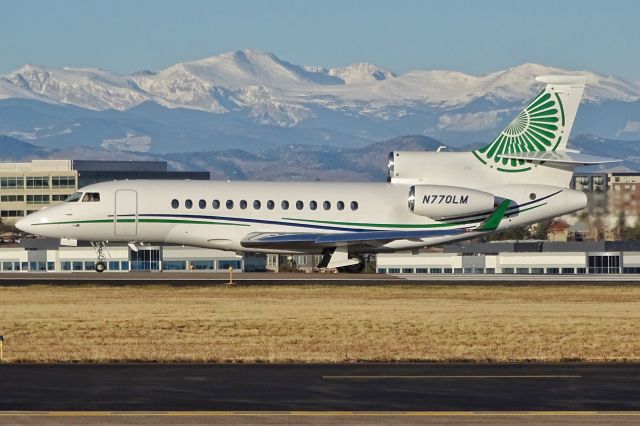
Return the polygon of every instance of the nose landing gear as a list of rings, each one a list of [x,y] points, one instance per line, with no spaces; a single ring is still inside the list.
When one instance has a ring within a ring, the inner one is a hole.
[[[95,265],[95,270],[100,273],[104,272],[107,267],[104,254],[104,250],[105,242],[101,241],[96,242],[92,242],[91,244],[96,251],[97,255],[97,261]]]

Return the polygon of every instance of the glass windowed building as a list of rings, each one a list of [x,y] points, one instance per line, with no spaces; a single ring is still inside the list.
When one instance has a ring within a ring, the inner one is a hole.
[[[77,189],[77,172],[73,169],[71,160],[34,160],[29,163],[0,163],[0,217],[3,223],[13,224],[22,217],[45,206],[59,203]]]

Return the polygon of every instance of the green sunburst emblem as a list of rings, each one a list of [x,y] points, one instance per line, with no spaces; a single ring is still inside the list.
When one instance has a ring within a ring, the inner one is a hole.
[[[564,124],[564,117],[563,108],[559,96],[551,92],[545,90],[536,97],[507,127],[493,142],[474,153],[479,160],[491,165],[496,164],[498,170],[512,172],[525,171],[530,169],[529,164],[524,160],[507,159],[502,157],[503,154],[540,151],[554,151],[560,141],[560,126]]]

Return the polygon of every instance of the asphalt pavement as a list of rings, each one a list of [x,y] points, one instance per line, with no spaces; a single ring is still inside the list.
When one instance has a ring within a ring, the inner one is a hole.
[[[248,411],[378,412],[383,411],[407,412],[546,411],[640,411],[640,364],[456,364],[419,363],[415,364],[69,364],[0,364],[0,411],[13,411]]]

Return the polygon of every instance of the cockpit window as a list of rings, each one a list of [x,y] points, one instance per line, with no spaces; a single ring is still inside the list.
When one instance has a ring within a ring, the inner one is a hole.
[[[72,194],[63,201],[66,202],[75,202],[79,201],[82,196],[82,194],[81,192],[77,192]]]
[[[96,193],[86,192],[82,199],[82,202],[99,202],[100,200],[100,194],[98,193]]]

